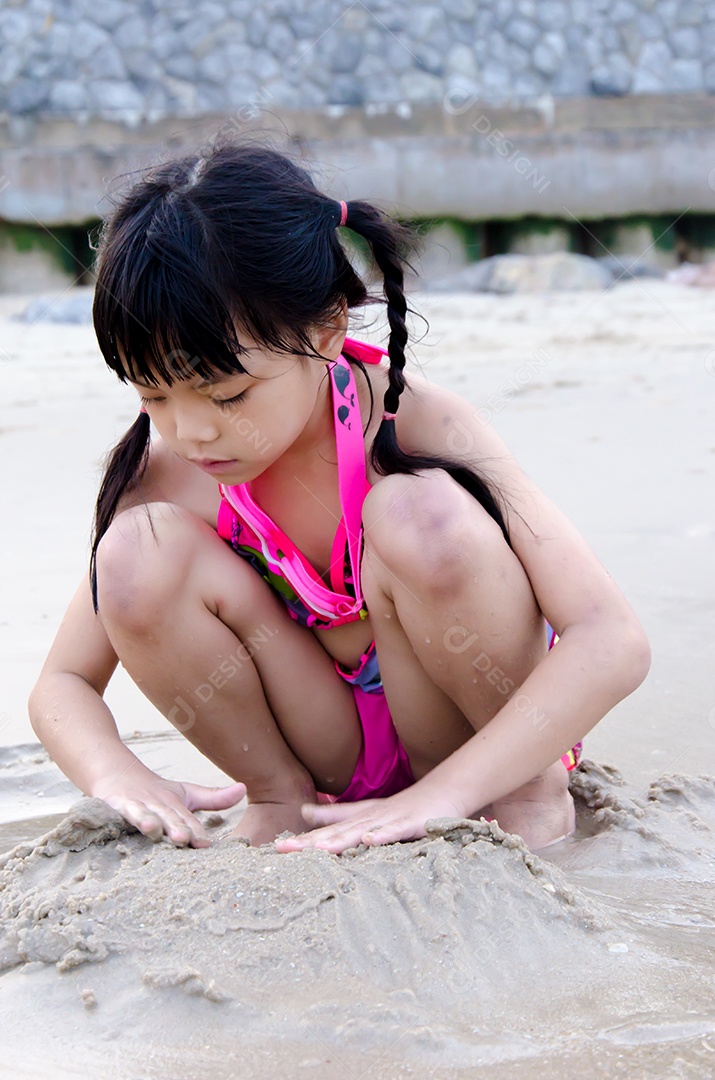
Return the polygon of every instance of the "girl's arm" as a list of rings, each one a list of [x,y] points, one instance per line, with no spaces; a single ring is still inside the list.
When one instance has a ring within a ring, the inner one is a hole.
[[[85,794],[104,799],[142,832],[158,840],[165,831],[174,842],[206,847],[211,841],[191,809],[224,809],[238,802],[246,792],[243,783],[220,789],[165,780],[144,765],[121,740],[113,716],[102,696],[119,660],[98,617],[93,611],[88,580],[85,576],[69,606],[27,705],[33,730],[63,773]]]
[[[386,799],[306,808],[304,815],[311,826],[326,825],[297,839],[276,842],[282,850],[319,845],[337,853],[367,837],[374,844],[424,836],[424,822],[432,817],[469,816],[529,782],[581,739],[618,703],[642,683],[650,667],[650,649],[646,635],[632,608],[574,525],[523,472],[499,436],[477,414],[475,409],[455,394],[413,379],[414,395],[404,393],[396,423],[400,445],[407,451],[455,458],[478,469],[505,499],[512,547],[525,570],[540,609],[560,639],[491,720],[461,746],[411,787]]]

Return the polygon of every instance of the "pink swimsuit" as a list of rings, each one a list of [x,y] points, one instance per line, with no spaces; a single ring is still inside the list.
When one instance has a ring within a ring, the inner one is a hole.
[[[329,367],[335,425],[339,492],[342,511],[331,550],[330,580],[332,588],[328,588],[300,551],[252,499],[248,483],[232,486],[218,485],[222,496],[216,529],[282,598],[291,617],[302,625],[319,631],[368,617],[361,591],[359,574],[362,551],[362,504],[370,487],[366,475],[364,439],[354,376],[347,358],[342,355]],[[392,721],[382,686],[374,640],[361,658],[355,671],[333,661],[338,674],[352,685],[364,741],[351,783],[338,797],[319,792],[320,801],[348,802],[391,795],[415,783],[409,761]],[[349,355],[367,363],[378,363],[388,353],[383,349],[347,338],[344,343]],[[581,743],[561,758],[568,770],[578,765]],[[551,631],[550,648],[557,636]]]

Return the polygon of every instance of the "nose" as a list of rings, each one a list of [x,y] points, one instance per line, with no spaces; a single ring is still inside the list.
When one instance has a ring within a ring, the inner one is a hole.
[[[199,447],[215,440],[219,434],[215,416],[211,411],[211,405],[204,401],[191,401],[193,402],[176,403],[174,411],[174,420],[177,440],[184,444]]]

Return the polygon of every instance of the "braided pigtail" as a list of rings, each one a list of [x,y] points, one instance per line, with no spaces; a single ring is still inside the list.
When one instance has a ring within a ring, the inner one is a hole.
[[[96,504],[91,548],[89,573],[94,611],[98,612],[96,558],[98,545],[110,526],[122,495],[136,486],[147,464],[150,440],[150,422],[148,414],[140,412],[135,421],[112,451],[107,462]]]
[[[408,338],[406,321],[407,305],[404,293],[404,267],[409,265],[406,256],[412,241],[411,232],[367,203],[357,201],[348,203],[343,214],[347,227],[362,236],[369,243],[375,262],[383,276],[390,334],[388,344],[389,366],[389,385],[384,397],[383,419],[373,443],[371,461],[376,472],[381,475],[400,473],[414,475],[417,471],[433,468],[443,469],[478,501],[498,524],[507,543],[511,546],[506,522],[496,497],[489,484],[471,468],[447,458],[407,453],[400,448],[396,434],[394,420],[405,385],[405,350]]]

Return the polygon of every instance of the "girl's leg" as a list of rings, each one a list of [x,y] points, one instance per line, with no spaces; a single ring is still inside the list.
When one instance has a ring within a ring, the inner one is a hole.
[[[315,799],[315,789],[337,794],[349,784],[360,751],[361,733],[352,691],[312,633],[295,622],[265,581],[206,524],[191,513],[170,503],[154,503],[121,512],[99,545],[97,560],[99,615],[124,668],[149,700],[206,756],[231,777],[246,783],[250,805],[236,831],[257,843],[270,842],[281,830],[305,831],[299,804]]]
[[[391,475],[377,482],[366,498],[364,509],[365,551],[362,566],[362,583],[372,621],[383,682],[396,729],[408,755],[417,780],[483,727],[500,709],[547,653],[545,623],[524,568],[505,542],[498,526],[479,504],[441,469],[412,476]],[[559,761],[527,784],[479,813],[496,817],[503,829],[520,833],[532,847],[539,847],[573,830],[574,812],[565,766]]]

